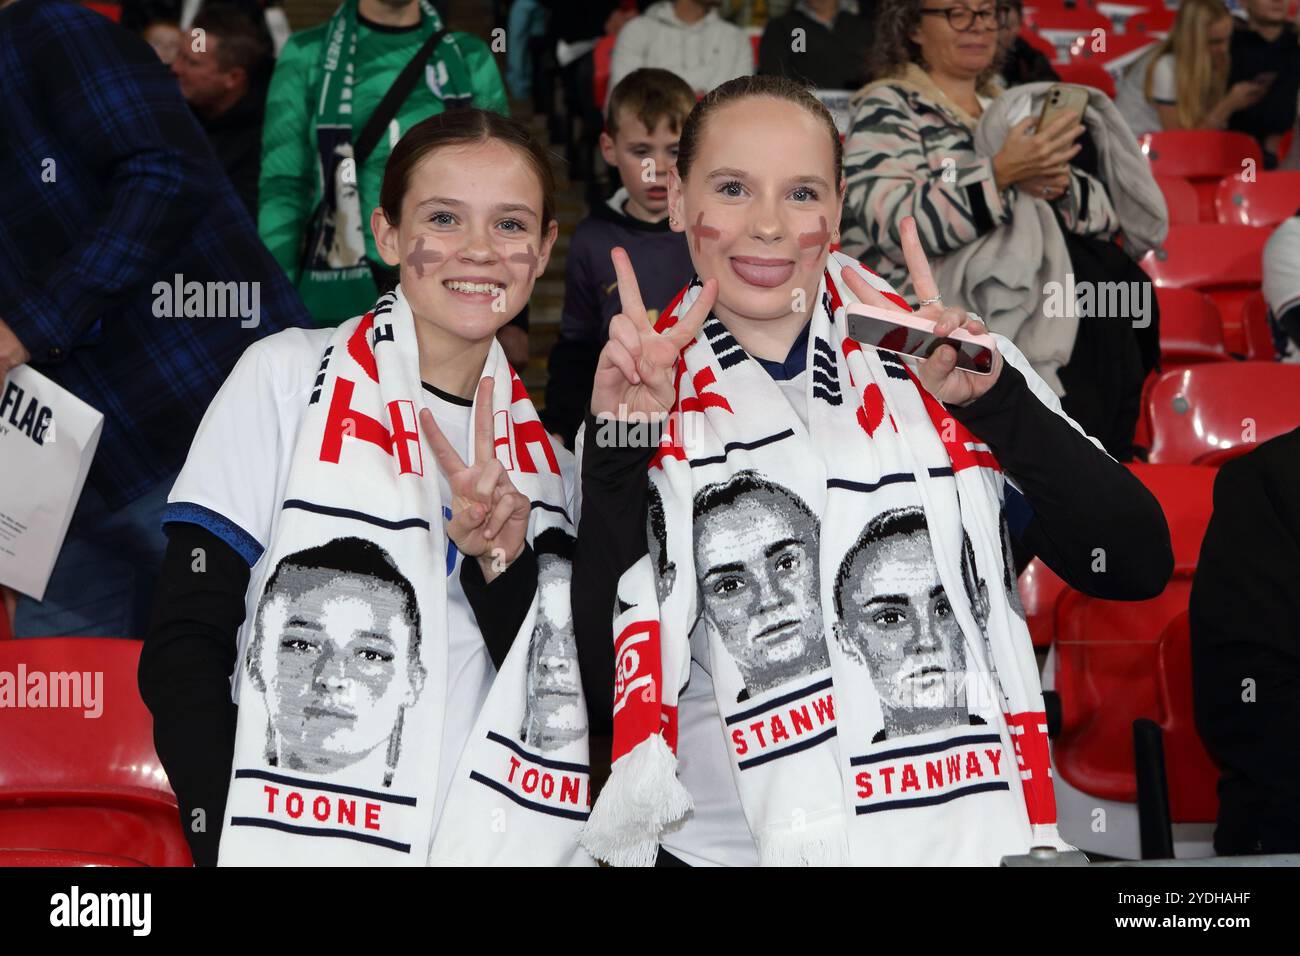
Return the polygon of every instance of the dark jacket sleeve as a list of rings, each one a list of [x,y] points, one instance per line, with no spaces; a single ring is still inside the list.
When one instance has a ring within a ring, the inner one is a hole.
[[[537,587],[538,567],[535,552],[526,544],[519,557],[490,583],[485,580],[477,559],[464,557],[461,564],[460,581],[494,665],[499,670],[508,654],[531,605]]]
[[[141,696],[154,717],[154,745],[178,800],[182,825],[196,865],[215,866],[233,760],[237,709],[232,699],[230,678],[236,667],[238,631],[245,618],[245,599],[250,573],[247,563],[229,545],[204,528],[188,523],[167,524],[168,544],[157,588],[152,620],[141,655],[138,674]],[[195,830],[197,810],[202,810],[202,830]]]
[[[622,574],[646,553],[646,507],[649,477],[646,469],[658,442],[650,442],[647,447],[602,447],[595,439],[595,421],[588,411],[582,465],[582,511],[579,522],[572,581],[573,611],[580,670],[589,714],[589,725],[592,736],[608,735],[612,727],[614,668],[614,648],[612,628],[618,581]]]
[[[1173,572],[1173,557],[1168,526],[1158,501],[1132,473],[1104,453],[1034,395],[1020,371],[1005,363],[997,383],[984,395],[965,407],[949,406],[950,413],[991,448],[1006,473],[1019,485],[1034,513],[1020,539],[1072,588],[1095,597],[1113,600],[1141,600],[1159,595]]]
[[[1189,606],[1196,725],[1207,748],[1225,769],[1217,846],[1224,832],[1253,832],[1273,852],[1300,850],[1300,685],[1300,592],[1295,581],[1300,562],[1300,502],[1295,492],[1300,472],[1300,429],[1221,467],[1214,485],[1214,510],[1203,541]],[[1255,850],[1253,839],[1245,846],[1228,846],[1224,852]]]
[[[157,275],[213,204],[217,167],[206,138],[177,89],[175,78],[161,68],[149,47],[102,16],[73,4],[31,4],[30,26],[18,46],[24,53],[26,76],[46,104],[51,132],[69,153],[81,158],[103,195],[75,241],[26,286],[3,317],[38,362],[64,361],[96,321],[112,313],[113,304]],[[59,180],[79,173],[57,169]]]
[[[568,448],[573,449],[577,431],[582,422],[586,407],[589,401],[603,343],[599,341],[571,339],[562,337],[552,347],[548,362],[548,378],[545,407],[540,416],[548,431],[560,435]]]
[[[561,435],[569,448],[573,448],[574,438],[587,410],[599,356],[603,343],[603,318],[597,293],[597,281],[587,259],[597,254],[588,237],[592,234],[580,224],[571,241],[565,274],[565,291],[560,334],[550,353],[545,405],[541,416],[547,430]],[[599,254],[608,256],[609,248],[603,248]]]

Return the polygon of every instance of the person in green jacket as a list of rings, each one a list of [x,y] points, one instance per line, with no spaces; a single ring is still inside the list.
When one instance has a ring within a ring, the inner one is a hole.
[[[428,0],[344,0],[328,23],[292,35],[279,56],[268,95],[259,186],[258,227],[264,243],[297,286],[316,323],[330,327],[365,311],[379,294],[370,263],[381,264],[368,223],[370,211],[378,205],[384,168],[392,147],[406,130],[425,118],[460,105],[509,113],[503,81],[487,42],[464,32],[450,32],[436,45],[417,84],[358,171],[353,158],[353,143],[403,68],[432,34],[442,28],[441,19]]]

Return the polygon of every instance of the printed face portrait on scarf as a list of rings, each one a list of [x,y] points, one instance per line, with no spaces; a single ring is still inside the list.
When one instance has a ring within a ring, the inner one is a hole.
[[[329,774],[351,767],[383,747],[387,762],[383,783],[387,786],[398,761],[403,711],[417,702],[426,675],[419,658],[420,620],[414,591],[382,548],[358,538],[343,538],[282,558],[264,590],[248,655],[248,672],[254,686],[264,693],[270,717],[267,760],[274,765],[303,773]]]
[[[695,558],[703,617],[716,630],[740,672],[749,697],[829,666],[818,593],[819,523],[805,503],[787,489],[771,483],[751,471],[741,471],[726,482],[705,487],[696,497],[694,505]]]
[[[365,254],[365,241],[362,229],[363,222],[360,206],[357,172],[351,142],[344,139],[345,130],[334,136],[331,129],[323,126],[319,132],[322,145],[321,164],[327,207],[325,226],[320,235],[320,244],[314,252],[314,265],[318,268],[346,268],[361,264]]]
[[[537,551],[539,608],[529,649],[526,709],[521,736],[524,742],[546,751],[555,750],[583,738],[586,731],[586,718],[577,659],[577,646],[568,592],[571,578],[572,539],[559,529],[552,529],[538,536],[535,546]]]
[[[837,633],[846,654],[869,668],[884,717],[884,738],[894,738],[941,728],[968,725],[969,716],[963,690],[967,667],[965,640],[939,574],[922,508],[912,507],[886,511],[873,518],[843,560],[834,587],[835,606],[840,618]],[[978,620],[984,624],[983,603],[977,599],[971,603]],[[966,584],[979,595],[982,584]],[[966,568],[963,559],[963,575],[974,573]]]

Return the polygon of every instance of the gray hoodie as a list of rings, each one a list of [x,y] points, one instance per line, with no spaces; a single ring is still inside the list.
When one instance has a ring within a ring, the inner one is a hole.
[[[701,19],[689,24],[677,17],[672,1],[662,0],[647,9],[645,13],[627,22],[620,31],[612,54],[610,88],[635,69],[646,67],[666,69],[680,76],[700,95],[729,79],[754,73],[754,53],[752,43],[745,31],[721,18],[714,6]]]

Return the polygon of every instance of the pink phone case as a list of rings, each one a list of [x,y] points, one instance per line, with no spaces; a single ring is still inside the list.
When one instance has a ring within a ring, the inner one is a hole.
[[[850,337],[865,344],[904,356],[924,361],[927,341],[934,338],[935,322],[913,313],[858,303],[846,306],[846,320]],[[944,339],[967,344],[959,350],[970,359],[969,363],[963,363],[960,367],[975,374],[992,374],[992,353],[998,349],[996,343],[990,334],[976,334],[960,328],[948,334]],[[889,323],[898,328],[880,338],[856,335],[854,316],[860,316]]]

